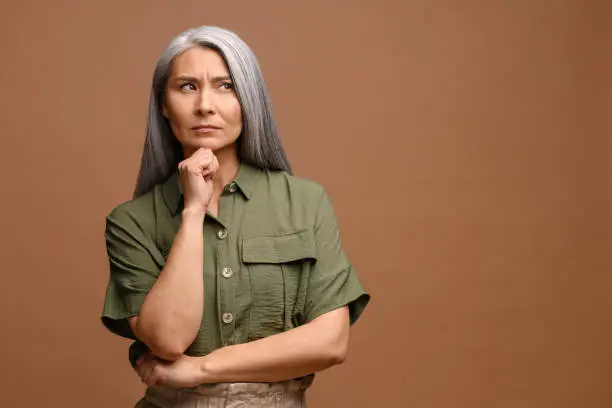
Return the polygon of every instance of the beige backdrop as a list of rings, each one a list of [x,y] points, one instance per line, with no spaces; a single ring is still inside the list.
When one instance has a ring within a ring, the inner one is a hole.
[[[144,390],[127,363],[127,342],[104,330],[99,320],[108,273],[103,234],[105,215],[132,192],[142,146],[150,80],[155,61],[171,38],[184,29],[204,23],[233,29],[250,44],[260,59],[284,142],[297,174],[323,182],[334,200],[347,251],[374,300],[353,330],[349,359],[344,365],[319,375],[310,394],[310,407],[522,407],[612,407],[612,295],[612,235],[611,10],[609,1],[568,0],[306,1],[17,1],[0,5],[0,45],[2,49],[0,115],[2,194],[0,217],[2,237],[0,407],[131,407]]]

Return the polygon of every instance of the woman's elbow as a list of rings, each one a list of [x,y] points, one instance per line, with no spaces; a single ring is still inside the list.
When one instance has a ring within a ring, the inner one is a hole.
[[[170,335],[163,335],[159,332],[158,335],[149,337],[149,342],[145,341],[153,353],[158,357],[168,361],[174,361],[179,359],[185,352],[191,343],[195,340],[195,335],[194,338],[188,337],[182,338],[176,334]]]
[[[348,308],[344,307],[333,311],[321,316],[312,322],[317,325],[317,331],[323,340],[322,346],[324,350],[323,353],[329,366],[341,364],[345,361],[347,357],[350,333],[350,327],[348,315]]]
[[[346,340],[338,341],[330,350],[329,361],[330,359],[330,366],[342,364],[346,360],[348,352],[348,339]]]
[[[339,332],[335,335],[328,337],[323,346],[323,353],[322,353],[325,357],[326,365],[330,367],[336,365],[342,364],[346,360],[348,351],[348,346],[349,340],[348,333]]]
[[[186,348],[183,348],[177,345],[167,344],[153,344],[148,345],[152,353],[156,356],[164,360],[169,361],[175,361],[179,359],[183,355]]]
[[[143,327],[137,319],[134,323],[132,328],[137,338],[147,345],[147,346],[155,356],[168,361],[174,361],[178,359],[182,356],[189,345],[183,342],[177,341],[178,336],[174,336],[168,337],[155,332],[154,330],[149,330],[145,327]]]

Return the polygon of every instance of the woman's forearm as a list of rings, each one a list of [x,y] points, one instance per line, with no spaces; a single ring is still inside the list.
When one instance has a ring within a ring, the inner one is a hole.
[[[204,301],[203,265],[204,259],[204,248],[203,225],[205,214],[202,210],[187,209],[182,212],[181,224],[170,250],[167,261],[156,282],[145,298],[138,317],[131,324],[137,337],[146,344],[159,357],[170,360],[178,359],[194,340],[201,324]]]
[[[347,306],[321,316],[307,324],[291,330],[255,341],[221,348],[206,356],[201,358],[202,382],[268,382],[281,381],[304,376],[343,362],[347,351],[350,326]]]

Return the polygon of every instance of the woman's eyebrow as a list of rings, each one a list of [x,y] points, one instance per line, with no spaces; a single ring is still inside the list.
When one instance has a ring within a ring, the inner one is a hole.
[[[227,75],[221,75],[223,76],[218,76],[211,78],[212,82],[230,81],[231,81],[231,77]]]
[[[199,79],[195,77],[191,76],[182,75],[180,76],[175,77],[175,80],[179,81],[194,82],[199,82]]]
[[[175,78],[175,80],[182,81],[195,82],[199,82],[198,78],[192,76],[180,75]],[[218,76],[211,78],[211,81],[214,82],[227,81],[231,81],[231,77],[227,75],[221,75],[223,76]]]

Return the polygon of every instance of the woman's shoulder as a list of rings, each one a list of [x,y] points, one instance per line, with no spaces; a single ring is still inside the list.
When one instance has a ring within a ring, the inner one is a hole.
[[[152,190],[140,196],[127,200],[121,202],[117,204],[108,212],[106,217],[107,223],[114,224],[121,224],[124,226],[130,226],[147,229],[155,224],[155,215],[156,201],[158,201],[159,191],[160,186],[155,186]]]
[[[323,184],[311,178],[293,175],[283,171],[278,172],[267,172],[266,185],[262,186],[266,192],[268,197],[266,201],[270,200],[278,204],[283,202],[291,206],[296,206],[314,209],[327,195],[326,189]]]
[[[147,210],[152,208],[154,191],[153,190],[138,197],[127,200],[122,201],[115,205],[110,211],[108,215],[116,215],[135,214],[133,213],[141,214]]]
[[[269,176],[270,184],[274,187],[285,190],[291,193],[307,196],[318,197],[325,193],[325,189],[322,183],[306,177],[297,176],[284,171],[278,172],[268,172]]]

